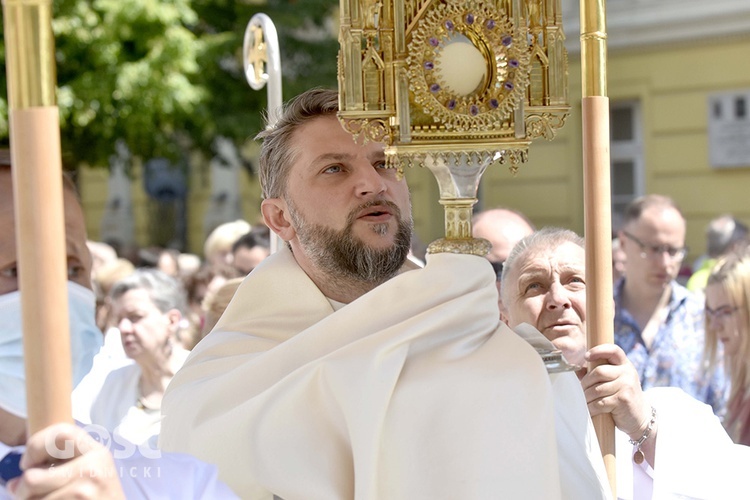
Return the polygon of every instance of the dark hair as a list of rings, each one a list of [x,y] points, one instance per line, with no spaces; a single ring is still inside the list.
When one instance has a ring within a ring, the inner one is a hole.
[[[293,146],[292,139],[296,130],[306,123],[319,116],[334,115],[339,111],[338,92],[333,90],[317,88],[306,91],[289,102],[285,107],[280,118],[276,124],[270,124],[269,128],[259,133],[255,139],[263,139],[259,159],[259,176],[263,198],[280,198],[285,194],[287,177],[297,151]]]
[[[251,249],[257,246],[267,249],[270,249],[270,240],[268,228],[265,226],[267,230],[258,229],[254,228],[249,232],[237,239],[232,246],[232,253],[235,253],[240,248],[246,248]]]

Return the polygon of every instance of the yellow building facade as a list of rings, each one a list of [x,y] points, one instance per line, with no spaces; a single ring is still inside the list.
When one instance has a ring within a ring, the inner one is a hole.
[[[625,156],[634,158],[633,175],[617,175],[615,162],[612,178],[613,190],[636,195],[656,193],[671,196],[679,204],[687,219],[687,245],[691,248],[686,263],[705,252],[705,228],[710,219],[728,212],[746,223],[750,222],[750,156],[743,165],[732,168],[713,168],[709,158],[709,135],[710,97],[722,93],[750,94],[750,32],[745,36],[711,39],[643,47],[609,50],[608,90],[612,111],[612,134],[618,126],[632,127],[631,141],[612,141],[612,160],[618,162],[618,142],[624,142]],[[489,170],[483,178],[482,205],[488,207],[503,205],[523,211],[537,226],[554,225],[566,227],[582,233],[584,228],[581,112],[580,61],[576,54],[570,54],[571,112],[566,124],[553,142],[538,141],[530,147],[529,160],[514,177],[502,169]],[[632,111],[621,120],[623,109]],[[621,206],[631,197],[623,196]]]

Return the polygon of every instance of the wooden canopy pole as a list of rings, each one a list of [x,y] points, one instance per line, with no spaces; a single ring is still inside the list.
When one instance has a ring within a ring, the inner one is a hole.
[[[51,0],[3,0],[11,148],[19,280],[19,288],[21,292],[28,421],[29,431],[33,433],[53,423],[72,422],[70,397],[72,392],[67,291],[67,263],[65,239],[59,117],[55,97],[56,79]]]
[[[586,250],[588,348],[605,343],[613,343],[614,316],[612,273],[610,167],[609,100],[607,96],[606,53],[606,28],[604,0],[580,0],[582,91],[583,156],[584,178],[584,210]],[[592,418],[594,423],[614,498],[616,498],[615,449],[614,421],[609,413]]]

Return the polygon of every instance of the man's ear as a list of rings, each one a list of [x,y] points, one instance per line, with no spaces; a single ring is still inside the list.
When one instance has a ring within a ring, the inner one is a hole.
[[[288,209],[284,200],[280,198],[270,198],[262,201],[261,206],[261,211],[265,224],[284,241],[289,241],[295,237],[296,233],[290,222],[287,218]]]

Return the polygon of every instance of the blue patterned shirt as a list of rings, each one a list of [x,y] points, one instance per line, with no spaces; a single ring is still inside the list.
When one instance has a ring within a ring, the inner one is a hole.
[[[615,316],[614,335],[615,343],[623,349],[639,374],[643,390],[664,386],[679,387],[695,398],[712,406],[716,415],[723,415],[726,403],[726,383],[722,368],[718,367],[715,373],[707,374],[701,362],[704,348],[704,302],[702,296],[693,294],[676,282],[672,281],[672,292],[668,306],[669,311],[666,320],[659,327],[650,349],[646,347],[641,335],[641,330],[633,317],[622,305],[622,292],[625,280],[621,279],[616,285],[614,290],[616,311]]]

